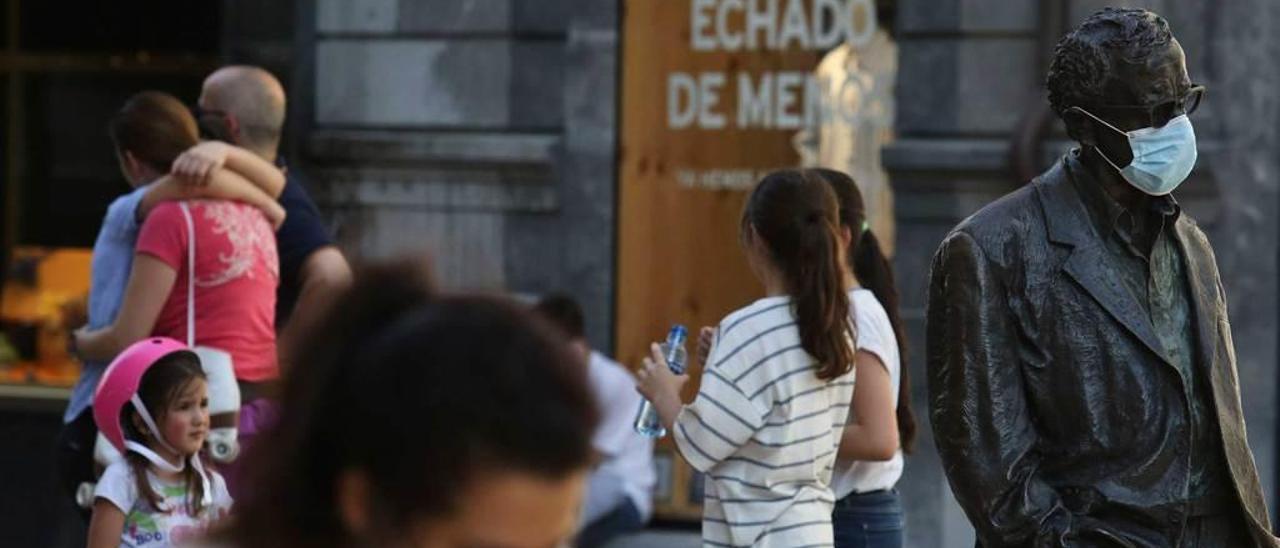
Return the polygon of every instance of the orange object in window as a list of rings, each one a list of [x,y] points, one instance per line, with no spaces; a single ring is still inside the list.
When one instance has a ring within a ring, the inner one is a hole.
[[[67,338],[70,332],[80,326],[84,319],[83,310],[90,286],[91,250],[76,248],[51,249],[27,247],[14,248],[4,281],[3,292],[0,296],[0,327],[19,350],[19,362],[0,368],[0,382],[17,383],[34,381],[41,384],[68,386],[74,383],[79,373],[79,362],[67,351]]]

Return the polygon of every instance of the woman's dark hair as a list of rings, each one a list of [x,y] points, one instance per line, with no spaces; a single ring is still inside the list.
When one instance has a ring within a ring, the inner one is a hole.
[[[757,184],[748,201],[742,217],[743,237],[749,239],[752,231],[763,240],[773,264],[783,275],[790,295],[802,346],[818,363],[817,377],[824,380],[832,380],[849,372],[853,366],[851,307],[844,285],[845,279],[841,263],[837,201],[830,187],[818,177],[796,170],[781,170],[769,174]]]
[[[525,307],[491,296],[437,296],[422,265],[404,262],[368,267],[357,274],[355,283],[292,352],[307,368],[285,378],[279,420],[248,453],[251,480],[229,531],[233,544],[251,548],[272,546],[347,546],[358,540],[343,524],[337,503],[338,481],[345,472],[357,471],[368,477],[373,528],[392,537],[416,520],[445,516],[456,510],[467,485],[496,471],[515,471],[557,480],[590,466],[593,456],[590,440],[597,421],[597,411],[585,377],[586,368],[560,333]]]
[[[877,237],[869,228],[864,228],[867,219],[865,205],[861,194],[852,178],[843,172],[822,168],[811,170],[829,183],[838,199],[840,224],[851,230],[852,238],[846,254],[855,276],[863,287],[871,291],[884,308],[893,327],[900,357],[900,384],[896,411],[900,442],[904,452],[909,453],[913,450],[918,425],[911,406],[909,371],[907,366],[908,346],[901,318],[898,293],[891,264],[883,252]]]
[[[181,101],[169,94],[157,91],[143,91],[132,96],[110,121],[109,132],[118,153],[131,152],[135,158],[157,172],[167,173],[175,159],[185,151],[199,143],[198,127],[195,120],[185,105]]]
[[[192,352],[181,351],[166,355],[148,368],[140,380],[138,395],[158,428],[163,428],[164,421],[174,401],[196,380],[206,378],[199,360]],[[125,451],[125,458],[135,479],[137,492],[154,510],[160,510],[164,498],[152,488],[147,472],[151,463],[143,455],[130,451]],[[204,510],[204,483],[189,458],[181,475],[187,488],[186,508],[190,516],[199,516]],[[142,419],[132,405],[126,405],[121,411],[121,422],[126,438],[150,446],[147,442],[151,437],[136,425]]]

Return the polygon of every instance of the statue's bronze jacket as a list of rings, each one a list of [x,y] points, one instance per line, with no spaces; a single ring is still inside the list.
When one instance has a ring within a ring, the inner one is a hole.
[[[988,548],[1038,546],[1176,546],[1188,516],[1189,444],[1191,439],[1185,378],[1163,356],[1149,319],[1114,273],[1104,243],[1091,225],[1086,209],[1070,178],[1084,168],[1070,155],[1030,184],[988,206],[956,227],[938,249],[932,267],[927,316],[927,358],[930,416],[939,452],[954,494],[975,527],[980,544]],[[1183,213],[1173,229],[1184,260],[1194,308],[1197,346],[1196,367],[1205,368],[1231,479],[1237,499],[1222,511],[1243,512],[1258,546],[1280,546],[1273,537],[1257,470],[1247,439],[1226,300],[1211,246],[1193,220]]]

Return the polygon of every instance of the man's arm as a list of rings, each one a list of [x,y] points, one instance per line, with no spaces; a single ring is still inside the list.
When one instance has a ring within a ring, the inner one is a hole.
[[[335,246],[324,246],[311,253],[305,260],[299,274],[300,288],[294,308],[287,324],[280,330],[278,345],[280,366],[283,374],[291,363],[289,353],[295,338],[308,331],[311,325],[326,311],[328,304],[350,285],[352,278],[351,269],[341,252]]]
[[[186,151],[175,160],[171,168],[172,173],[187,181],[196,184],[206,184],[219,168],[224,168],[241,176],[273,198],[278,199],[283,191],[286,181],[283,171],[271,163],[244,149],[218,141],[205,141]]]
[[[1018,340],[1005,297],[1005,288],[976,242],[969,235],[957,232],[947,238],[937,253],[932,266],[927,318],[927,360],[930,415],[940,456],[953,491],[985,548],[1078,546],[1074,533],[1079,520],[1064,507],[1059,494],[1039,477],[1040,456],[1035,449],[1039,437],[1026,398],[1017,351]]]
[[[285,218],[285,210],[277,201],[244,177],[227,169],[218,169],[213,172],[207,185],[190,184],[172,175],[166,175],[151,185],[139,204],[136,214],[139,220],[144,219],[156,205],[166,201],[178,201],[205,198],[239,201],[252,206],[262,211],[275,228],[279,229]]]
[[[285,174],[280,168],[246,149],[225,144],[229,149],[226,161],[226,168],[242,176],[256,185],[264,192],[274,199],[278,199],[282,193],[286,182]]]

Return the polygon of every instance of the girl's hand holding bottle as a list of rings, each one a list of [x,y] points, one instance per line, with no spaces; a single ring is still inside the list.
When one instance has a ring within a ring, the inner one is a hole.
[[[659,343],[652,343],[650,356],[645,358],[642,366],[637,373],[637,390],[650,401],[657,411],[663,426],[669,429],[681,407],[680,390],[688,380],[688,374],[678,375],[671,371]]]

